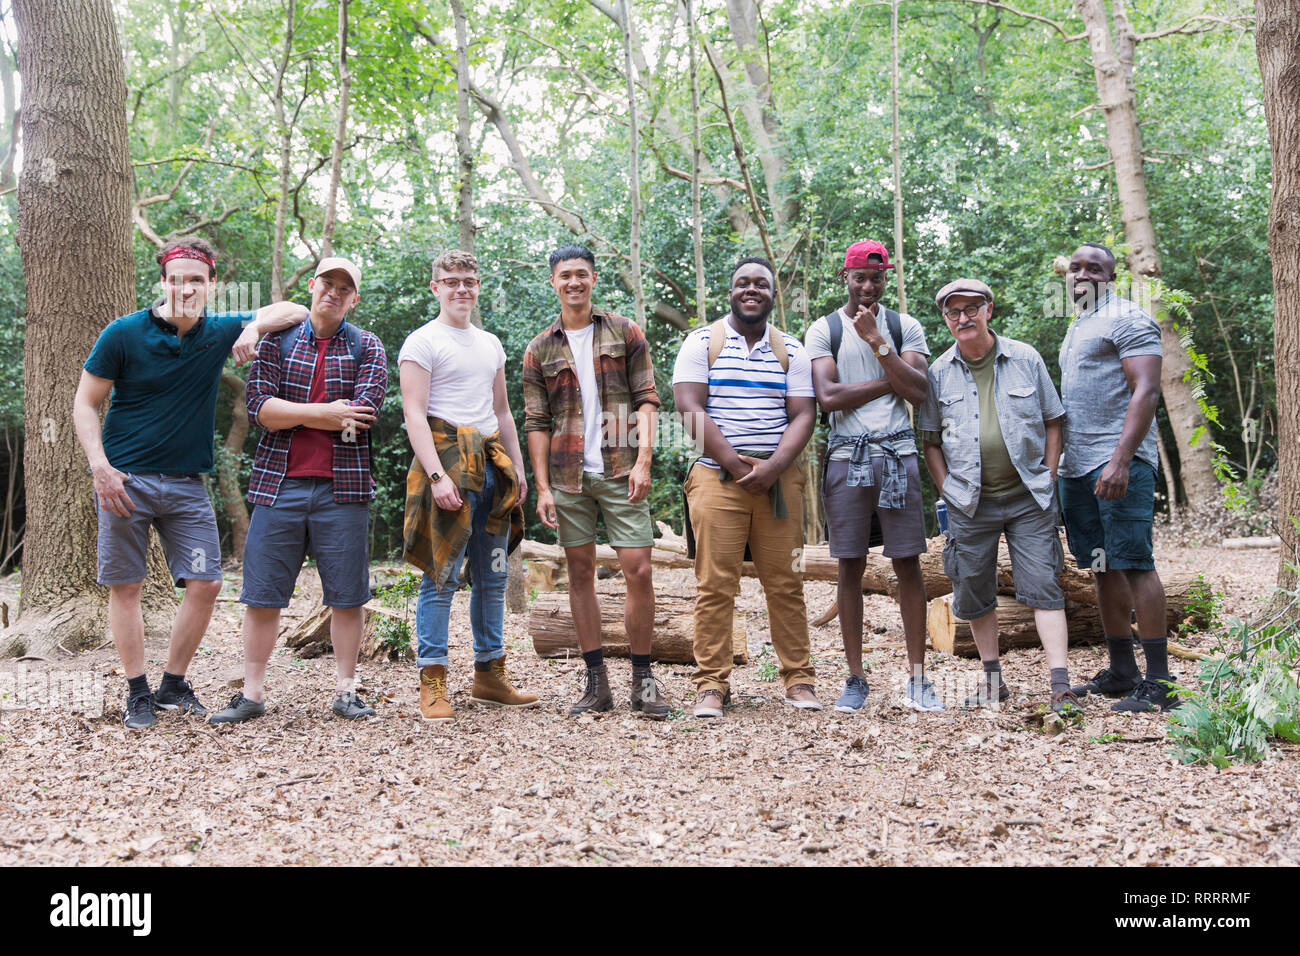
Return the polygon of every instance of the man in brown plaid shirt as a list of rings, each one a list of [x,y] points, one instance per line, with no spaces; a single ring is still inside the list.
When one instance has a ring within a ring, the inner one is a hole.
[[[525,430],[538,493],[538,515],[547,527],[558,530],[559,543],[566,549],[571,611],[587,670],[587,689],[570,713],[612,710],[614,703],[603,658],[599,609],[595,588],[595,535],[598,510],[602,515],[611,545],[616,549],[626,584],[625,625],[632,657],[631,707],[651,718],[666,718],[670,709],[649,669],[654,608],[651,556],[653,528],[647,500],[659,401],[648,344],[641,329],[628,318],[592,307],[591,296],[597,277],[593,253],[581,245],[564,245],[550,254],[551,283],[562,304],[560,317],[528,345],[524,357]]]

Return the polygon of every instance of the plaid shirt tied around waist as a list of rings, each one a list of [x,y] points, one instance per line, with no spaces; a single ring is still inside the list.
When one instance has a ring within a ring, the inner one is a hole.
[[[509,532],[507,554],[513,552],[523,539],[524,517],[519,497],[518,476],[498,432],[486,437],[477,428],[456,426],[431,416],[429,422],[438,455],[447,475],[461,491],[481,491],[489,462],[497,468],[500,480],[494,483],[493,503],[484,531],[494,537]],[[405,506],[403,559],[432,577],[440,589],[456,570],[454,559],[464,552],[472,530],[470,505],[464,494],[458,511],[441,510],[434,501],[431,483],[417,457],[412,462],[408,475]]]
[[[892,443],[899,440],[914,439],[914,430],[909,427],[881,436],[864,433],[855,437],[833,435],[828,443],[827,456],[836,449],[846,446],[852,447],[847,485],[858,487],[871,487],[874,483],[873,468],[870,455],[870,446],[875,445],[885,451],[881,485],[878,496],[878,507],[884,509],[902,509],[906,507],[907,475],[902,460]]]
[[[630,473],[638,456],[637,438],[631,428],[635,421],[635,410],[644,404],[660,405],[648,343],[640,327],[624,316],[593,309],[592,355],[602,414],[602,457],[606,479],[622,478]],[[550,485],[571,494],[581,494],[585,441],[585,425],[577,372],[561,319],[557,319],[548,329],[534,338],[525,350],[522,381],[525,400],[525,432],[544,431],[552,436],[548,460]]]
[[[280,337],[288,332],[270,334],[262,338],[247,381],[246,406],[250,421],[256,424],[263,405],[273,397],[296,403],[308,403],[315,367],[317,338],[308,320],[282,365]],[[377,413],[383,402],[387,385],[387,359],[381,340],[372,332],[361,330],[363,352],[359,364],[348,348],[345,320],[331,338],[324,357],[325,402],[341,400]],[[333,432],[333,496],[336,503],[368,502],[375,496],[375,483],[372,479],[369,430],[356,429],[355,433]],[[263,429],[255,452],[247,499],[252,504],[273,505],[287,470],[289,450],[293,435],[301,426],[274,431]]]

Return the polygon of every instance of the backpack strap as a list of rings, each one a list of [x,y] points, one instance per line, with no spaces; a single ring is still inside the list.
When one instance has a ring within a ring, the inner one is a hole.
[[[282,367],[292,352],[303,332],[303,325],[311,319],[307,319],[281,332],[279,337],[280,363]]]
[[[903,343],[903,336],[901,324],[901,318],[898,312],[882,307],[884,310],[884,314],[896,354],[901,355]]]
[[[345,320],[343,328],[348,349],[359,369],[365,353],[364,341],[361,330]],[[282,366],[292,352],[303,332],[304,327],[311,319],[307,320],[279,333],[280,360]]]
[[[773,325],[769,325],[768,344],[781,366],[784,372],[788,373],[790,361],[782,332]]]
[[[708,369],[712,369],[725,345],[727,331],[726,318],[715,321],[709,327],[708,362]]]
[[[839,351],[843,337],[843,323],[840,311],[837,309],[825,317],[829,328],[830,348],[831,356],[838,362]]]

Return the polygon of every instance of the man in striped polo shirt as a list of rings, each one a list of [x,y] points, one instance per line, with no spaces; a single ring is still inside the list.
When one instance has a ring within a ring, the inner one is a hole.
[[[776,277],[770,261],[746,257],[732,271],[729,316],[687,336],[676,359],[673,382],[675,403],[702,454],[692,465],[686,481],[688,531],[693,532],[698,590],[694,616],[697,699],[695,717],[721,717],[729,695],[734,603],[747,550],[766,594],[771,634],[788,703],[800,709],[822,709],[815,695],[801,571],[804,473],[800,456],[814,429],[815,405],[810,359],[798,340],[767,324],[774,302]]]

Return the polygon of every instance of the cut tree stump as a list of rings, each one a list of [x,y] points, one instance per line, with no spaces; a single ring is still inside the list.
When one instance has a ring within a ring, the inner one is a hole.
[[[688,663],[693,661],[693,613],[696,595],[693,587],[659,586],[655,592],[655,617],[652,640],[651,655],[654,660],[669,663]],[[568,592],[540,594],[533,603],[528,620],[528,628],[537,654],[544,658],[581,656],[570,610]],[[631,656],[624,625],[625,591],[622,578],[599,583],[597,593],[600,608],[603,650],[606,655],[620,657]],[[737,616],[732,633],[734,664],[748,663],[745,628]]]
[[[930,602],[927,611],[927,626],[931,647],[936,651],[962,657],[979,657],[969,625],[953,615],[951,595],[944,595]],[[1000,654],[1012,648],[1036,646],[1040,644],[1032,610],[1007,596],[999,595],[998,600],[998,632]],[[1067,602],[1066,612],[1069,645],[1076,645],[1101,642],[1104,638],[1099,609],[1094,605],[1084,605]]]
[[[415,661],[414,617],[405,618],[411,638],[404,653],[381,642],[378,632],[380,623],[385,620],[403,620],[403,615],[373,602],[364,606],[365,616],[359,659],[400,661]],[[311,658],[323,655],[332,651],[330,632],[332,609],[322,605],[296,625],[287,630],[284,639],[285,646],[296,651],[298,657]]]

